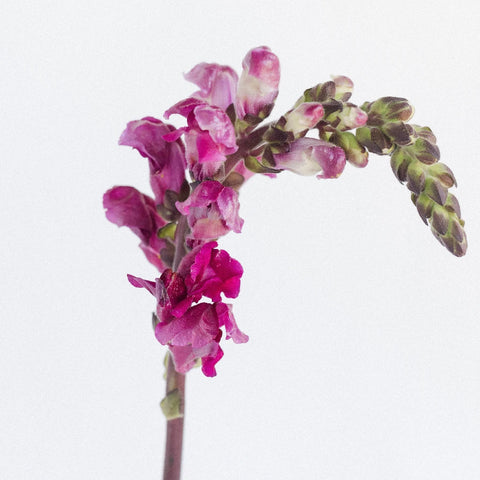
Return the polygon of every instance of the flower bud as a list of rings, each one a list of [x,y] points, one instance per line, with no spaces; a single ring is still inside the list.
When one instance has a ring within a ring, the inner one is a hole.
[[[330,142],[342,148],[345,153],[347,161],[357,167],[365,167],[368,163],[368,153],[364,147],[360,144],[354,134],[350,132],[344,132],[336,131],[329,139]]]
[[[343,171],[346,161],[343,149],[323,140],[303,137],[297,140],[291,144],[290,151],[283,153],[274,154],[274,160],[277,168],[282,169],[289,170],[300,175],[308,176],[319,173],[316,178],[337,178]]]
[[[413,116],[414,110],[413,106],[409,103],[407,99],[398,97],[383,97],[373,102],[363,104],[362,107],[368,114],[369,118],[369,125],[380,125],[384,123],[399,121],[408,121]]]
[[[346,104],[339,111],[335,111],[326,118],[325,120],[338,130],[344,131],[361,127],[366,124],[368,119],[368,115],[362,110],[358,107],[354,105],[350,104]]]
[[[235,110],[238,118],[243,119],[247,114],[251,116],[265,118],[271,110],[271,107],[278,94],[278,90],[280,75],[280,64],[277,56],[271,52],[268,47],[259,47],[249,51],[244,59],[242,63],[243,71],[239,81],[235,103]]]
[[[369,152],[374,153],[381,155],[389,154],[393,150],[394,146],[392,142],[379,128],[375,127],[361,127],[356,130],[356,135],[357,139],[363,146],[367,148]]]
[[[285,115],[286,122],[283,128],[283,130],[292,132],[296,138],[301,133],[314,127],[322,118],[324,114],[324,110],[322,104],[317,102],[306,102],[301,104],[286,114]]]
[[[335,86],[335,94],[334,99],[345,102],[348,101],[352,94],[354,85],[352,80],[345,76],[330,76],[334,82]]]

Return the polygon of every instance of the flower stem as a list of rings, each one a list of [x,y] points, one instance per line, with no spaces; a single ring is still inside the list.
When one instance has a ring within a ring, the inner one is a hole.
[[[166,398],[172,393],[176,391],[180,399],[179,412],[180,416],[172,419],[167,419],[167,425],[164,466],[163,480],[179,480],[181,472],[184,418],[185,396],[185,375],[176,371],[171,353],[167,353],[166,378]],[[175,235],[175,253],[172,268],[176,271],[182,259],[187,252],[185,245],[185,237],[188,231],[187,216],[183,216],[179,219]]]
[[[181,471],[182,450],[183,438],[184,415],[185,395],[185,375],[180,373],[176,372],[171,354],[168,354],[166,380],[166,395],[177,389],[180,396],[180,409],[181,417],[173,419],[167,421],[167,428],[163,480],[179,480]]]

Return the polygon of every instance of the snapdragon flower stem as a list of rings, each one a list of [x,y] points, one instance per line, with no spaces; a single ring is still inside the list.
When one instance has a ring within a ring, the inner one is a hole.
[[[180,373],[176,372],[171,355],[168,353],[166,381],[166,395],[177,389],[181,400],[180,409],[181,417],[168,420],[167,425],[166,441],[163,480],[180,480],[183,438],[184,414],[185,390],[185,375]]]

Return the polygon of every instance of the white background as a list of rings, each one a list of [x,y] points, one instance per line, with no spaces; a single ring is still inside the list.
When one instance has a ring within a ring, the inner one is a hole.
[[[146,161],[130,148],[116,146],[126,122],[147,115],[161,117],[164,110],[196,89],[181,76],[199,61],[230,64],[240,72],[242,56],[253,46],[268,45],[281,58],[282,76],[275,116],[285,112],[305,89],[328,79],[330,74],[348,74],[357,85],[352,101],[359,104],[386,95],[405,96],[416,106],[415,123],[430,126],[437,135],[443,161],[454,170],[471,250],[460,260],[441,247],[420,220],[406,190],[392,175],[387,157],[373,156],[363,171],[349,166],[338,180],[323,181],[284,173],[276,180],[254,177],[241,193],[242,235],[231,234],[220,242],[245,268],[241,293],[234,306],[237,322],[252,340],[246,345],[227,344],[215,379],[204,378],[198,369],[188,375],[184,479],[452,480],[480,478],[480,326],[478,322],[480,269],[479,53],[480,3],[441,1],[271,1],[49,0],[38,1],[6,0],[0,16],[0,101],[1,189],[0,476],[1,480],[44,479],[160,479],[165,428],[158,403],[163,395],[162,360],[166,349],[156,342],[149,322],[155,299],[127,284],[126,273],[153,278],[156,273],[137,248],[138,238],[106,221],[101,204],[102,192],[116,184],[130,184],[149,193]]]

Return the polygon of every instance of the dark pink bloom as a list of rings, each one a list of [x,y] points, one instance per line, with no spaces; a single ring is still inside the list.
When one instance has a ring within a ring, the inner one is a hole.
[[[224,110],[232,103],[235,97],[238,79],[236,72],[231,67],[216,64],[200,63],[184,75],[185,79],[197,85],[201,89],[191,96],[205,101],[211,105],[216,106]]]
[[[304,137],[297,140],[292,143],[288,152],[274,155],[276,168],[288,170],[301,175],[313,175],[319,173],[316,178],[336,178],[342,173],[346,163],[345,154],[343,149],[323,140]]]
[[[238,233],[240,232],[244,221],[238,215],[239,210],[238,193],[230,187],[226,187],[219,182],[211,180],[206,180],[199,184],[184,202],[177,202],[176,206],[179,212],[188,217],[188,223],[191,229],[190,238],[194,240],[206,241],[215,239],[227,233],[231,230]]]
[[[162,204],[164,200],[165,191],[168,190],[179,192],[185,179],[186,162],[185,155],[185,149],[180,139],[170,142],[165,141],[163,137],[176,129],[173,126],[165,124],[162,121],[152,117],[145,117],[140,120],[129,122],[126,128],[120,137],[119,144],[131,146],[136,149],[143,157],[148,158],[150,170],[150,182],[155,198],[157,204]]]
[[[180,135],[185,134],[186,152],[188,165],[193,174],[195,179],[200,180],[213,176],[225,160],[227,155],[234,153],[238,148],[236,144],[236,137],[234,127],[226,113],[222,109],[195,98],[189,98],[178,103],[165,112],[166,119],[173,114],[179,114],[187,118],[188,125],[164,136],[167,141],[175,141]]]
[[[215,302],[220,302],[222,292],[226,297],[235,298],[238,296],[240,288],[240,280],[243,273],[243,269],[240,263],[234,259],[224,250],[216,250],[217,242],[209,242],[196,248],[186,255],[179,266],[179,273],[184,274],[188,295],[192,297],[194,301],[199,301],[203,295]]]
[[[239,82],[235,102],[235,108],[238,118],[243,119],[247,114],[258,116],[273,103],[277,96],[280,77],[280,66],[278,58],[268,47],[259,47],[253,49],[248,52],[242,63],[243,69]]]
[[[211,242],[193,250],[183,258],[177,273],[167,268],[155,282],[128,275],[128,279],[133,286],[147,289],[157,300],[157,315],[159,322],[156,326],[155,333],[159,342],[170,347],[177,371],[184,373],[193,367],[198,359],[202,360],[202,369],[206,376],[215,376],[215,365],[223,355],[219,344],[224,327],[227,339],[232,339],[236,343],[248,342],[248,336],[239,330],[232,312],[231,305],[221,302],[221,294],[234,299],[239,293],[240,280],[243,270],[239,262],[229,256],[226,251],[215,249],[217,243]],[[210,297],[215,303],[196,303],[203,297]]]
[[[106,216],[109,221],[119,226],[128,226],[141,240],[140,246],[149,261],[161,271],[166,268],[160,257],[160,250],[165,247],[165,240],[157,238],[158,229],[164,226],[165,222],[157,213],[154,200],[148,196],[143,194],[133,187],[125,186],[116,186],[106,192],[103,198],[103,205],[106,210]]]
[[[202,360],[202,370],[206,376],[216,376],[215,365],[223,355],[219,343],[222,336],[221,327],[225,327],[226,339],[232,338],[235,343],[244,343],[248,341],[248,336],[241,332],[236,324],[230,305],[222,303],[200,303],[188,309],[181,318],[170,316],[167,311],[162,317],[162,321],[156,325],[155,332],[156,338],[161,344],[170,346],[174,359],[176,370],[183,373],[192,368],[198,359]]]

